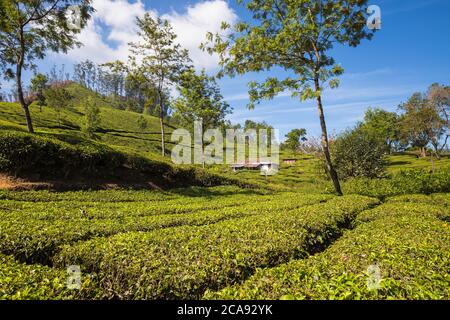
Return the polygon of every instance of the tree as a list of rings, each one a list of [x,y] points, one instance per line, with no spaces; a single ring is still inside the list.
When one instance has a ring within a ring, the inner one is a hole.
[[[407,141],[414,147],[418,147],[422,157],[426,157],[426,148],[429,143],[433,144],[435,156],[439,157],[439,142],[446,129],[446,123],[440,116],[435,104],[428,98],[427,94],[418,93],[414,93],[407,101],[399,106],[399,109],[404,112],[401,118],[401,132],[403,140]]]
[[[173,118],[177,119],[178,123],[193,130],[194,121],[201,121],[201,129],[202,135],[208,128],[216,128],[224,124],[225,116],[232,112],[228,103],[224,101],[214,77],[208,77],[203,69],[200,74],[196,74],[194,69],[188,69],[180,76],[177,88],[180,94],[179,98],[176,99],[173,104],[174,110]],[[201,149],[203,155],[204,146],[203,135],[201,138]]]
[[[45,90],[46,90],[48,85],[48,78],[44,74],[38,73],[31,80],[31,88],[32,92],[36,95],[38,103],[41,106],[45,105],[44,89]]]
[[[180,124],[192,128],[194,121],[202,121],[202,133],[208,128],[215,128],[223,123],[227,114],[231,113],[231,109],[228,103],[224,101],[218,85],[213,77],[208,77],[203,69],[200,74],[196,74],[193,69],[189,69],[181,75],[177,87],[180,95],[173,103],[174,112],[173,117],[178,118]]]
[[[335,44],[347,45],[355,47],[364,39],[370,39],[374,31],[365,29],[367,18],[367,0],[250,0],[245,2],[247,7],[252,14],[252,24],[244,22],[237,23],[228,36],[207,33],[207,44],[202,44],[202,48],[210,53],[219,53],[221,68],[219,75],[233,76],[250,72],[270,71],[276,66],[290,73],[284,79],[269,77],[263,83],[249,82],[250,109],[263,99],[271,99],[281,92],[290,91],[293,97],[298,97],[302,100],[316,99],[322,133],[322,146],[328,173],[333,182],[336,194],[342,194],[338,177],[331,160],[329,148],[328,136],[322,101],[322,93],[326,86],[333,88],[338,86],[338,76],[343,73],[342,67],[336,64],[329,52]],[[231,25],[222,22],[222,28],[225,32],[230,31]]]
[[[298,129],[294,129],[287,133],[285,137],[287,138],[283,144],[286,148],[296,153],[300,147],[301,141],[306,141],[306,129],[302,128]]]
[[[43,92],[45,99],[46,105],[52,108],[54,108],[57,113],[58,122],[61,126],[61,110],[65,109],[69,104],[72,97],[67,90],[62,87],[54,86],[47,89]]]
[[[385,165],[385,142],[377,136],[375,132],[368,132],[359,125],[352,130],[347,131],[337,137],[332,146],[332,157],[337,171],[340,178],[344,179],[352,177],[360,177],[376,178],[383,176]]]
[[[144,130],[148,127],[148,123],[147,121],[143,115],[141,115],[138,117],[137,124],[140,131],[146,131]]]
[[[443,134],[445,137],[440,147],[439,146],[439,139],[432,139],[432,143],[435,149],[435,153],[439,158],[439,153],[446,147],[449,135],[450,135],[450,86],[445,86],[434,83],[429,88],[427,94],[428,101],[430,106],[435,109],[441,120]]]
[[[22,84],[22,73],[24,69],[35,67],[34,60],[44,58],[47,51],[64,52],[81,44],[74,38],[86,24],[93,10],[90,0],[10,0],[2,2],[3,16],[1,20],[0,30],[1,64],[8,78],[15,78],[17,90],[18,99],[24,111],[28,132],[34,132],[28,104],[25,100]],[[78,5],[78,26],[74,26],[68,13],[74,5]]]
[[[92,61],[88,59],[84,60],[86,61],[82,61],[74,65],[74,80],[85,87],[93,90],[98,89],[97,84],[98,72],[96,64]]]
[[[95,131],[99,128],[101,120],[100,115],[100,109],[92,97],[88,97],[84,104],[84,116],[82,119],[81,130],[87,134],[89,138],[93,138]]]
[[[172,85],[176,84],[180,76],[187,68],[187,64],[191,61],[188,55],[188,51],[175,42],[176,36],[171,27],[168,21],[159,18],[155,19],[148,13],[141,18],[137,18],[139,42],[130,43],[130,47],[131,54],[128,58],[127,65],[117,61],[113,63],[104,64],[114,70],[125,70],[135,83],[139,84],[140,91],[148,98],[152,98],[156,97],[156,104],[158,107],[161,131],[161,147],[162,155],[165,156],[165,139],[164,118],[167,113],[166,93]]]
[[[361,130],[366,130],[368,134],[374,137],[379,137],[384,142],[386,146],[386,150],[390,153],[392,151],[394,144],[398,143],[400,136],[398,124],[399,122],[398,116],[395,112],[391,112],[378,108],[368,108],[365,113],[363,122],[361,124]]]

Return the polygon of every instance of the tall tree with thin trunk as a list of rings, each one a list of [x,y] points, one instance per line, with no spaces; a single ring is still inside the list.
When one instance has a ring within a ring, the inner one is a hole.
[[[0,28],[0,53],[6,77],[14,79],[16,83],[18,100],[24,110],[28,131],[32,133],[34,132],[28,104],[24,96],[22,80],[23,70],[30,68],[35,68],[34,60],[45,58],[47,51],[64,52],[71,48],[81,45],[75,37],[86,24],[93,10],[89,0],[2,0],[2,13]]]
[[[177,86],[180,96],[174,101],[173,106],[174,111],[173,118],[178,120],[180,124],[187,128],[194,129],[194,122],[197,121],[201,122],[201,130],[202,134],[208,129],[214,129],[224,125],[226,115],[230,114],[232,110],[228,103],[224,100],[219,87],[213,77],[208,76],[204,70],[197,74],[194,69],[189,69],[181,75]],[[205,144],[202,136],[201,141],[202,155],[203,155]],[[204,167],[205,165],[204,156],[202,160]]]
[[[139,83],[141,91],[144,92],[147,97],[152,99],[156,96],[158,107],[161,131],[161,150],[163,157],[165,154],[165,137],[164,118],[167,113],[166,93],[178,80],[181,74],[188,68],[191,61],[188,55],[188,51],[182,48],[176,41],[176,35],[173,31],[168,21],[159,18],[155,19],[148,13],[143,17],[137,19],[139,41],[130,43],[130,54],[127,65],[119,62],[105,64],[115,70],[121,69],[126,71],[133,81]]]
[[[322,146],[328,173],[333,182],[337,194],[342,194],[339,181],[331,160],[322,96],[323,90],[327,87],[336,88],[339,83],[337,77],[343,73],[342,67],[336,64],[329,52],[335,44],[357,47],[362,39],[371,39],[374,31],[366,29],[368,0],[239,0],[240,3],[244,3],[252,15],[251,23],[241,22],[233,27],[226,23],[222,23],[222,28],[226,35],[207,33],[207,42],[201,47],[211,53],[219,53],[221,68],[219,76],[226,75],[233,76],[250,72],[270,71],[275,67],[279,67],[289,73],[285,78],[269,77],[263,83],[249,82],[250,109],[263,99],[270,99],[284,91],[290,91],[293,97],[298,97],[302,100],[316,99],[322,133]]]

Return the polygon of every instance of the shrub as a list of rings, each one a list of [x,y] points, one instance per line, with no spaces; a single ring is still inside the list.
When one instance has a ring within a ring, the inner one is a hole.
[[[207,292],[204,298],[215,299],[450,299],[450,277],[448,271],[450,259],[450,229],[448,224],[436,218],[433,213],[439,213],[439,207],[408,203],[397,205],[384,205],[362,213],[372,217],[367,222],[361,223],[353,230],[347,233],[324,252],[303,260],[296,260],[272,269],[260,269],[246,282],[229,287],[217,292]],[[379,271],[381,282],[373,277]],[[368,283],[375,284],[369,288]]]
[[[68,290],[66,285],[67,275],[64,271],[48,268],[50,267],[35,265],[26,265],[17,262],[11,257],[0,254],[0,300],[12,300],[25,299],[29,300],[54,299],[73,299],[83,297],[88,297],[87,292],[95,292],[95,286],[89,275],[83,275],[81,286],[81,290]]]
[[[84,104],[84,113],[85,111],[84,117],[81,118],[82,122],[80,126],[83,132],[87,134],[89,138],[93,137],[96,130],[99,128],[101,119],[100,116],[100,109],[96,103],[96,102],[92,97],[88,97]]]
[[[258,196],[258,200],[263,208],[254,205],[254,196],[241,196],[219,199],[214,202],[202,203],[201,199],[182,197],[164,201],[164,205],[158,201],[113,203],[101,202],[59,201],[54,203],[48,202],[37,202],[9,201],[1,203],[0,218],[0,252],[13,255],[21,261],[32,263],[50,263],[51,258],[62,244],[68,244],[98,236],[110,236],[121,232],[140,231],[147,231],[185,225],[205,225],[228,219],[242,217],[248,215],[254,215],[271,210],[294,209],[302,205],[317,203],[331,197],[324,195],[304,197],[295,201],[290,201],[297,195],[291,194],[284,194],[274,198],[269,196]]]
[[[90,272],[95,272],[104,291],[103,297],[112,298],[116,297],[142,299],[199,298],[207,288],[215,289],[244,279],[258,267],[272,266],[296,257],[303,257],[322,248],[342,233],[357,213],[377,203],[374,199],[358,196],[346,196],[333,199],[325,203],[307,206],[292,210],[287,209],[288,202],[275,204],[275,207],[254,205],[254,210],[262,213],[238,219],[234,219],[199,227],[186,226],[145,233],[132,232],[118,235],[105,239],[95,239],[64,248],[54,259],[56,265],[78,264]],[[292,205],[301,200],[298,195],[290,201]],[[276,205],[282,209],[275,210]]]
[[[375,178],[383,175],[385,167],[385,151],[386,149],[385,142],[378,137],[370,134],[366,131],[358,127],[341,135],[334,141],[332,148],[332,155],[334,164],[337,172],[340,178],[344,179],[352,177],[360,177]]]
[[[433,174],[420,170],[412,170],[393,174],[388,178],[377,179],[361,178],[353,178],[343,183],[343,193],[358,194],[384,199],[391,196],[407,194],[416,194],[420,193],[427,194],[445,192],[450,192],[450,170],[444,170],[438,171]]]
[[[111,171],[118,168],[123,164],[125,159],[123,155],[103,145],[97,144],[74,146],[58,140],[41,137],[19,132],[5,132],[0,134],[0,171],[11,173],[17,175],[32,173],[54,176],[66,176],[70,173],[85,174],[99,173],[103,171]]]
[[[0,171],[20,176],[32,173],[48,177],[67,177],[75,174],[79,176],[99,176],[114,177],[117,169],[125,169],[135,171],[128,174],[145,175],[151,176],[152,180],[160,183],[162,187],[185,186],[214,186],[224,184],[233,184],[246,187],[254,187],[247,182],[220,176],[195,167],[177,167],[161,161],[154,161],[136,154],[124,153],[114,150],[105,145],[88,141],[74,145],[59,140],[42,137],[21,132],[8,131],[0,133]]]

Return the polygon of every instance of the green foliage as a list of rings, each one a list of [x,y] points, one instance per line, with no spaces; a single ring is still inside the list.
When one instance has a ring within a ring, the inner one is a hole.
[[[50,176],[66,176],[70,174],[90,174],[103,172],[116,169],[124,163],[126,158],[123,154],[114,151],[105,145],[95,144],[80,146],[74,146],[55,139],[44,138],[23,133],[17,132],[2,132],[0,135],[0,170],[17,175],[32,173]]]
[[[62,114],[62,110],[66,109],[70,104],[72,97],[68,91],[63,87],[55,86],[47,89],[43,92],[44,98],[45,96],[46,105],[56,110],[58,122],[61,126]]]
[[[37,103],[41,106],[45,105],[46,101],[45,100],[44,92],[47,88],[48,84],[48,79],[44,74],[38,73],[31,80],[31,88],[32,92],[36,94],[37,99]]]
[[[350,179],[343,184],[343,189],[345,193],[359,194],[383,199],[387,197],[398,195],[424,193],[422,194],[427,194],[443,192],[450,192],[450,174],[448,169],[446,170],[440,170],[432,174],[422,170],[412,170],[394,173],[388,178],[379,179],[359,178]]]
[[[104,237],[124,232],[160,230],[165,228],[186,225],[203,225],[210,224],[220,221],[258,213],[253,204],[255,198],[255,194],[222,198],[208,204],[202,204],[201,200],[207,199],[201,196],[195,199],[171,195],[165,198],[148,200],[141,199],[124,201],[117,201],[113,203],[91,201],[79,201],[84,199],[82,193],[73,199],[64,197],[59,202],[47,201],[42,202],[14,201],[9,200],[1,202],[0,216],[2,220],[0,227],[1,232],[0,237],[0,252],[13,255],[18,259],[30,263],[51,263],[51,259],[63,244],[71,244],[81,240],[85,240],[98,236]],[[327,199],[327,195],[307,199],[304,203],[312,203],[317,202],[321,199]],[[265,196],[259,196],[258,200],[272,208],[272,205],[268,203],[272,198]],[[291,194],[279,198],[286,200],[292,198]],[[290,203],[289,207],[297,206]]]
[[[137,125],[140,131],[145,131],[147,129],[148,125],[148,123],[144,116],[141,115],[137,120]]]
[[[332,155],[334,164],[340,178],[361,177],[375,178],[383,175],[386,166],[385,155],[386,150],[385,143],[380,137],[368,132],[360,127],[345,132],[336,138],[332,146]]]
[[[50,139],[19,132],[7,132],[0,133],[0,171],[20,176],[32,173],[41,175],[41,178],[50,177],[56,178],[69,177],[114,177],[114,173],[124,168],[129,170],[128,174],[147,175],[164,187],[203,185],[204,186],[213,186],[223,184],[231,184],[249,186],[247,182],[216,175],[195,167],[176,167],[164,162],[154,161],[136,154],[119,152],[103,144],[90,142],[82,145],[74,145],[54,139]]]
[[[296,153],[300,147],[301,141],[306,141],[306,129],[302,128],[300,129],[294,129],[289,132],[286,136],[286,138],[287,138],[283,144],[284,147]]]
[[[230,106],[224,101],[214,77],[209,77],[203,69],[200,74],[196,74],[194,69],[189,69],[180,76],[177,87],[180,93],[180,95],[173,104],[175,112],[173,116],[179,119],[180,124],[187,128],[192,129],[194,121],[202,121],[203,128],[208,129],[213,129],[218,127],[224,123],[225,116],[231,112]]]
[[[222,299],[448,299],[450,295],[450,278],[448,272],[448,265],[450,261],[450,229],[448,223],[438,219],[436,215],[443,210],[439,207],[425,204],[407,203],[386,204],[360,214],[359,224],[355,229],[347,233],[324,252],[306,259],[293,261],[275,268],[258,270],[249,280],[240,285],[234,285],[216,293],[210,292],[205,298]],[[376,278],[377,271],[380,277]]]
[[[82,279],[81,290],[68,290],[66,283],[68,274],[60,270],[52,269],[48,267],[36,265],[27,265],[19,263],[11,257],[0,254],[0,300],[38,300],[61,299],[75,299],[83,296],[86,297],[88,291],[96,291],[90,277],[85,275]]]
[[[219,33],[215,34],[209,33],[207,38],[208,42],[201,47],[211,53],[215,52],[219,54],[222,67],[220,75],[227,74],[232,75],[269,70],[277,66],[294,72],[295,76],[282,79],[268,77],[264,83],[249,82],[250,108],[262,99],[272,98],[284,90],[291,91],[292,95],[304,99],[315,98],[321,94],[321,88],[314,88],[314,79],[319,80],[324,84],[331,79],[335,83],[334,77],[343,73],[342,69],[329,54],[335,43],[353,46],[357,46],[362,39],[370,39],[373,32],[365,29],[367,1],[346,0],[332,1],[299,0],[287,2],[276,0],[252,1],[241,1],[246,6],[253,18],[252,24],[242,22],[235,24],[230,35],[224,37]],[[227,31],[232,27],[227,24],[223,24],[222,28]]]
[[[95,101],[89,96],[84,103],[84,108],[85,112],[81,126],[82,131],[85,132],[88,136],[90,138],[94,137],[95,131],[99,128],[101,120],[100,115],[100,110],[98,106]]]
[[[367,132],[367,135],[374,137],[378,137],[384,141],[386,148],[386,152],[391,152],[394,148],[398,146],[400,138],[399,119],[398,115],[394,112],[389,112],[379,108],[368,108],[365,113],[363,122],[360,125],[361,130]]]
[[[442,207],[450,207],[450,194],[441,193],[435,193],[430,195],[420,194],[410,194],[395,196],[391,197],[386,200],[389,202],[410,202],[415,203],[434,204],[438,205]]]
[[[95,239],[71,246],[65,246],[55,259],[56,266],[75,263],[98,275],[98,281],[105,290],[104,297],[141,298],[198,298],[208,288],[215,289],[245,278],[257,267],[271,266],[295,257],[302,257],[323,247],[340,234],[357,213],[377,203],[373,199],[356,196],[334,198],[323,204],[304,206],[306,204],[323,200],[323,196],[300,197],[293,195],[289,200],[277,197],[262,207],[257,204],[252,204],[254,209],[246,209],[255,213],[247,217],[219,222],[215,224],[196,227],[188,226],[145,233],[131,233],[121,234],[105,239]]]

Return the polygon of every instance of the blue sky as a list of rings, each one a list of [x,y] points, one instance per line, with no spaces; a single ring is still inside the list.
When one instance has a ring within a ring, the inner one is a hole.
[[[337,133],[361,120],[365,110],[370,106],[393,110],[413,92],[424,91],[433,82],[450,85],[450,0],[375,0],[369,3],[381,7],[382,27],[375,35],[372,41],[365,41],[358,48],[338,47],[333,49],[332,54],[345,70],[340,88],[324,92],[324,105],[329,131]],[[197,48],[206,31],[217,29],[223,19],[232,22],[248,19],[248,13],[233,0],[194,1],[170,0],[163,1],[145,0],[93,0],[97,7],[96,17],[80,39],[88,45],[65,55],[49,54],[45,60],[39,62],[39,69],[45,72],[54,64],[65,64],[69,70],[74,61],[89,58],[101,62],[126,56],[126,42],[133,39],[133,16],[139,15],[146,11],[170,20],[174,25],[181,43],[189,49],[198,68],[205,67],[212,75],[216,69],[216,59],[203,55]],[[234,79],[225,78],[220,80],[222,92],[234,109],[234,113],[229,118],[234,122],[242,122],[248,119],[259,121],[266,121],[281,131],[281,135],[294,128],[306,128],[309,134],[318,135],[320,130],[317,112],[314,101],[301,102],[288,96],[281,96],[269,101],[263,102],[253,110],[245,109],[248,102],[246,83],[251,80],[262,80],[268,75],[283,76],[283,71],[276,70],[262,74],[249,74]]]

